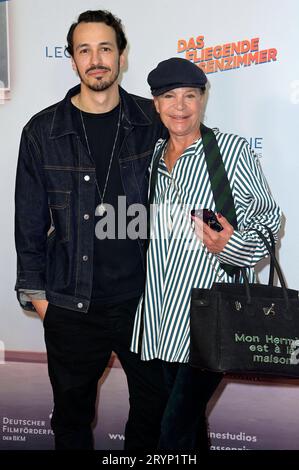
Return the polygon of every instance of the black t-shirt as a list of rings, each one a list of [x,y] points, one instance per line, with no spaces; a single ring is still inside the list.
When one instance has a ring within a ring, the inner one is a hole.
[[[127,237],[118,239],[118,210],[119,196],[125,197],[121,176],[118,156],[123,138],[121,128],[116,142],[108,180],[103,202],[114,207],[115,215],[115,230],[113,230],[113,225],[109,224],[111,237],[115,233],[115,238],[99,239],[98,235],[107,231],[107,226],[103,222],[107,221],[107,213],[101,217],[96,211],[95,223],[93,273],[92,301],[100,303],[115,303],[141,295],[144,287],[144,273],[138,240],[132,240]],[[96,176],[99,189],[102,196],[107,176],[113,145],[115,140],[120,109],[120,104],[110,112],[98,114],[82,112],[88,142],[87,146],[79,110],[73,106],[82,142],[88,152],[88,145],[96,167]],[[97,189],[95,201],[95,209],[101,202],[101,198]],[[126,216],[127,225],[133,217]]]

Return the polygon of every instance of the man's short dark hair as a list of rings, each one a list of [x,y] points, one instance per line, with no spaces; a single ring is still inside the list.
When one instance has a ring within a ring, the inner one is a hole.
[[[73,34],[75,29],[78,24],[83,22],[87,23],[92,22],[97,23],[103,23],[113,28],[115,32],[116,36],[117,45],[120,56],[125,49],[127,44],[127,40],[123,30],[123,27],[120,19],[115,16],[110,12],[105,10],[89,10],[79,14],[78,21],[72,24],[67,35],[67,41],[68,45],[66,49],[73,58]]]

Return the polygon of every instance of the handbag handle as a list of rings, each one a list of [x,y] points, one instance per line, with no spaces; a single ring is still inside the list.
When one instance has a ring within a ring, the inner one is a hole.
[[[267,226],[263,224],[260,224],[267,230],[271,243],[271,247],[272,251],[274,254],[275,256],[275,242],[273,234],[271,229]],[[268,284],[269,286],[273,286],[274,280],[274,264],[272,256],[270,262],[270,267]],[[267,246],[268,250],[270,249]]]
[[[247,276],[245,267],[240,267],[239,269],[242,275],[243,281],[244,279],[244,284],[245,286],[247,299],[251,302],[251,298],[249,284],[248,278]],[[268,233],[270,239],[271,245],[270,247],[267,246],[269,253],[269,255],[271,250],[275,256],[275,240],[272,231],[267,225],[261,224],[259,224],[263,226]],[[274,262],[272,257],[270,254],[270,263],[268,286],[273,286],[274,282]],[[240,283],[240,277],[239,279],[238,283],[239,281]],[[251,229],[254,230],[255,232],[255,229]]]
[[[274,252],[270,244],[264,234],[260,231],[256,229],[251,230],[256,232],[264,243],[271,257],[271,261],[273,264],[273,269],[275,268],[279,279],[283,294],[286,304],[287,310],[289,307],[289,300],[286,286],[284,278],[281,269]],[[251,304],[250,286],[249,283],[245,268],[241,268],[241,270],[244,281],[246,292],[247,300],[247,304]]]

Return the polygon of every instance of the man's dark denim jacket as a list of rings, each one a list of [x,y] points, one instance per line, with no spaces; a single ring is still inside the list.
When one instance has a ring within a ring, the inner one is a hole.
[[[71,97],[79,92],[81,87],[77,86],[70,90],[62,101],[42,111],[33,117],[24,128],[21,139],[17,173],[15,198],[16,202],[15,233],[17,256],[17,275],[16,290],[44,290],[49,302],[62,307],[84,312],[88,310],[92,288],[93,266],[95,195],[95,165],[82,143],[73,120]],[[152,100],[130,95],[120,87],[120,94],[122,102],[122,127],[123,141],[118,155],[122,181],[128,205],[135,203],[146,204],[148,184],[148,168],[155,143],[162,134],[162,125],[155,111]],[[144,264],[144,243],[139,239],[140,255]],[[24,309],[33,309],[32,303],[28,302]]]

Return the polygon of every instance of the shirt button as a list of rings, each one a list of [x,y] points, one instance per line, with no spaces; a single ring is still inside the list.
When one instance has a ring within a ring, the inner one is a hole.
[[[85,175],[84,178],[85,181],[89,181],[90,180],[90,176],[89,175]]]
[[[84,260],[82,261],[87,261],[88,260],[88,256],[86,255],[84,255],[82,259]]]
[[[89,214],[84,214],[84,220],[89,220],[89,216],[90,218]]]
[[[83,302],[82,304],[81,302],[77,304],[77,307],[80,309],[84,308],[83,307]]]

